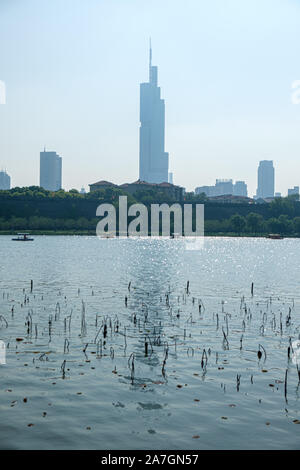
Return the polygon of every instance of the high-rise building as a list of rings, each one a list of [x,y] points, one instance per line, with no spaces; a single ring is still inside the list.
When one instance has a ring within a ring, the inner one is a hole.
[[[2,170],[1,172],[0,170],[0,190],[9,190],[11,187],[11,179],[9,175],[8,175],[6,171]]]
[[[209,197],[213,195],[213,192],[215,188],[215,186],[203,186],[199,187],[196,187],[195,190],[195,194],[198,195],[205,193],[204,194]]]
[[[294,186],[294,188],[289,188],[288,191],[288,196],[290,196],[295,195],[299,197],[299,186]]]
[[[242,196],[247,197],[247,184],[243,181],[237,181],[233,184],[233,179],[217,179],[215,186],[203,186],[195,188],[195,194],[199,195],[204,192],[207,197],[213,197],[227,195]]]
[[[44,148],[44,152],[40,152],[40,186],[47,190],[54,191],[59,191],[62,187],[62,159],[56,152],[52,151],[46,151]]]
[[[273,165],[273,161],[264,160],[259,162],[258,173],[258,183],[256,195],[257,198],[267,198],[274,197],[275,175],[275,173]]]
[[[240,196],[242,196],[247,197],[248,195],[247,188],[247,184],[243,181],[236,181],[233,188],[233,195]]]
[[[158,70],[156,66],[152,66],[152,49],[150,43],[149,78],[149,82],[140,84],[140,138],[139,161],[139,180],[151,183],[157,183],[168,182],[169,155],[165,151],[165,105],[164,101],[160,96],[160,87],[157,86]]]
[[[216,196],[223,195],[232,195],[233,193],[233,183],[232,179],[217,179],[216,181],[215,190],[215,194]]]

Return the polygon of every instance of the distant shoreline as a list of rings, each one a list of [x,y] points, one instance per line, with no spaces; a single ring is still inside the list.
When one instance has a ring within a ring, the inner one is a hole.
[[[29,231],[31,236],[93,236],[97,237],[96,231],[46,231],[48,230],[42,231],[37,231],[31,230],[33,231]],[[205,237],[218,237],[223,238],[227,237],[236,238],[268,238],[266,234],[256,234],[246,233],[240,234],[232,232],[228,233],[224,232],[220,233],[207,232],[209,233],[205,233]],[[7,232],[9,231],[0,231],[0,236],[14,236],[18,233],[23,231],[19,230],[14,232],[13,231]],[[296,234],[290,234],[288,235],[284,235],[284,238],[296,239],[300,238],[300,236]],[[108,239],[111,237],[107,237]]]

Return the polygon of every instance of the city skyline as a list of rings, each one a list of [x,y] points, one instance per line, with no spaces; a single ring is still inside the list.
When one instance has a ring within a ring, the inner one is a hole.
[[[91,181],[102,177],[120,183],[137,180],[139,109],[138,84],[145,80],[147,41],[151,34],[157,63],[162,64],[160,78],[168,108],[166,123],[166,146],[171,156],[175,182],[191,190],[201,184],[213,185],[217,176],[247,181],[249,195],[255,195],[257,162],[264,159],[276,162],[276,191],[285,194],[288,188],[298,185],[300,142],[299,132],[300,108],[291,102],[292,83],[300,77],[300,70],[295,59],[298,53],[295,38],[300,25],[298,4],[291,1],[283,3],[279,1],[245,2],[242,9],[239,2],[230,0],[225,8],[222,2],[213,0],[209,5],[191,0],[186,10],[179,1],[146,3],[126,0],[116,7],[106,1],[100,3],[92,1],[85,5],[76,1],[43,3],[30,0],[25,5],[4,1],[0,5],[0,40],[7,45],[3,51],[1,77],[6,86],[6,104],[0,105],[0,148],[1,162],[13,177],[14,186],[38,185],[39,166],[38,154],[44,143],[64,156],[64,189],[87,187]],[[82,33],[79,39],[77,32],[80,26]],[[268,15],[268,22],[263,21],[264,15]],[[169,25],[166,39],[165,24]]]
[[[188,191],[197,194],[205,193],[209,197],[224,195],[228,194],[253,198],[255,199],[262,198],[284,197],[299,194],[299,186],[296,185],[292,188],[286,188],[283,193],[275,190],[275,170],[272,160],[263,160],[259,162],[257,170],[257,188],[255,194],[248,194],[248,186],[246,181],[238,180],[233,183],[233,178],[217,178],[214,185],[206,185],[198,186],[192,190]],[[40,163],[39,184],[34,184],[30,186],[39,186],[51,191],[65,190],[62,184],[62,158],[54,151],[47,151],[44,146],[44,151],[40,152]],[[16,185],[11,185],[11,177],[5,169],[0,172],[0,189],[9,189],[17,187]],[[83,194],[87,191],[83,185],[80,189],[73,186],[68,189],[76,189]],[[173,173],[168,173],[169,183],[174,184],[173,179]],[[157,181],[147,181],[153,183],[160,183]],[[123,183],[121,186],[128,184],[128,182]],[[146,181],[140,178],[139,181]],[[161,183],[166,181],[160,180]]]
[[[248,197],[256,199],[267,199],[277,197],[287,197],[293,195],[299,195],[299,186],[295,186],[287,189],[286,193],[283,194],[275,190],[275,169],[272,160],[263,160],[259,162],[257,170],[257,186],[256,193],[252,195],[248,194],[248,186],[245,181],[237,180],[234,184],[232,178],[217,178],[214,185],[209,185],[197,186],[192,192],[199,195],[203,193],[210,197],[228,195]],[[40,175],[39,186],[47,190],[54,191],[64,190],[62,183],[62,158],[54,151],[46,151],[45,146],[44,149],[40,154]],[[166,167],[165,176],[155,180],[147,179],[140,174],[138,182],[142,182],[158,184],[167,182],[164,178],[168,176],[168,183],[173,184],[173,173],[169,173]],[[5,169],[0,172],[0,190],[6,190],[16,187],[11,185],[11,177]],[[151,83],[151,74],[153,72],[155,88],[157,84],[157,70],[151,72],[151,45],[150,47],[150,65],[149,86]],[[87,191],[84,187],[78,188],[73,187],[69,189],[76,189],[83,194]],[[124,187],[134,183],[125,182],[120,187]],[[111,185],[105,179],[99,182]],[[141,164],[141,154],[140,156],[140,166]],[[96,185],[92,183],[88,186]],[[112,183],[112,186],[118,186]],[[140,85],[148,85],[147,83]],[[159,156],[164,154],[158,154]],[[181,188],[185,189],[180,185]]]

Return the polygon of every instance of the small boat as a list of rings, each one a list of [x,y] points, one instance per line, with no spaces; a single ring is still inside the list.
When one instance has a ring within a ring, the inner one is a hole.
[[[113,233],[106,232],[108,233],[104,233],[100,235],[99,234],[99,238],[109,239],[112,238],[116,238],[116,235]]]
[[[170,238],[173,239],[177,239],[182,238],[182,235],[179,233],[171,233]]]
[[[283,239],[284,237],[279,234],[268,234],[267,238],[272,239]]]
[[[34,239],[29,236],[31,234],[27,233],[18,233],[17,236],[17,238],[12,238],[12,241],[33,241]]]

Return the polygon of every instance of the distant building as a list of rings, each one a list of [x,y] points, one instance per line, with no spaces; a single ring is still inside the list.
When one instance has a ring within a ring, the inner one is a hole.
[[[273,161],[264,160],[260,161],[258,169],[258,183],[256,197],[259,198],[273,198],[274,196],[275,177],[275,173],[273,165]]]
[[[297,195],[299,198],[299,186],[294,186],[294,188],[289,188],[288,191],[288,196]]]
[[[268,204],[274,201],[274,197],[266,198],[259,198],[255,197],[254,199],[256,204]]]
[[[239,203],[244,204],[252,204],[254,203],[254,199],[247,197],[243,196],[231,195],[226,194],[228,195],[222,195],[218,196],[210,197],[210,201],[212,202],[225,203],[230,203],[235,204]]]
[[[167,182],[157,184],[155,183],[150,183],[143,181],[138,180],[132,183],[125,183],[119,186],[114,184],[107,181],[99,181],[98,183],[90,184],[90,192],[96,191],[100,189],[114,188],[118,188],[127,193],[133,194],[140,190],[147,191],[151,190],[157,192],[163,192],[167,195],[177,200],[181,200],[185,191],[182,187],[171,184]]]
[[[275,198],[281,198],[281,192],[275,192]]]
[[[237,181],[234,185],[232,179],[217,179],[215,186],[203,186],[195,188],[195,194],[199,194],[204,193],[208,197],[213,197],[227,195],[233,195],[247,197],[247,184],[243,181]]]
[[[86,194],[86,191],[84,187],[82,187],[80,191],[80,194]]]
[[[48,151],[44,150],[43,152],[40,152],[40,186],[46,190],[55,191],[62,189],[62,159],[56,152],[52,151]]]
[[[240,196],[248,197],[247,185],[244,181],[236,181],[233,188],[233,195]]]
[[[140,84],[140,138],[139,161],[139,180],[151,183],[158,183],[168,182],[169,155],[165,151],[165,105],[164,101],[160,96],[160,88],[157,84],[157,67],[152,65],[152,50],[150,44],[149,78],[149,82]]]
[[[113,183],[109,182],[105,180],[102,180],[96,183],[92,184],[89,185],[90,189],[90,193],[91,192],[95,191],[110,188],[114,188],[112,187],[118,188],[116,187],[118,186]]]
[[[163,192],[173,198],[181,201],[183,194],[183,188],[179,186],[174,185],[167,182],[160,183],[158,184],[154,183],[150,183],[143,181],[139,180],[133,183],[126,183],[119,186],[119,188],[131,194],[133,194],[140,190],[152,190],[156,192],[158,191]]]
[[[9,175],[8,175],[6,171],[0,171],[0,190],[9,190],[11,187],[11,179]]]
[[[218,179],[216,180],[215,191],[215,196],[224,195],[232,195],[233,193],[233,183],[232,179]]]
[[[171,184],[173,184],[173,173],[171,172],[169,172],[168,178],[168,182]]]
[[[195,188],[195,194],[198,195],[205,193],[204,194],[209,197],[212,194],[210,194],[214,188],[214,186],[202,186],[200,187]]]

